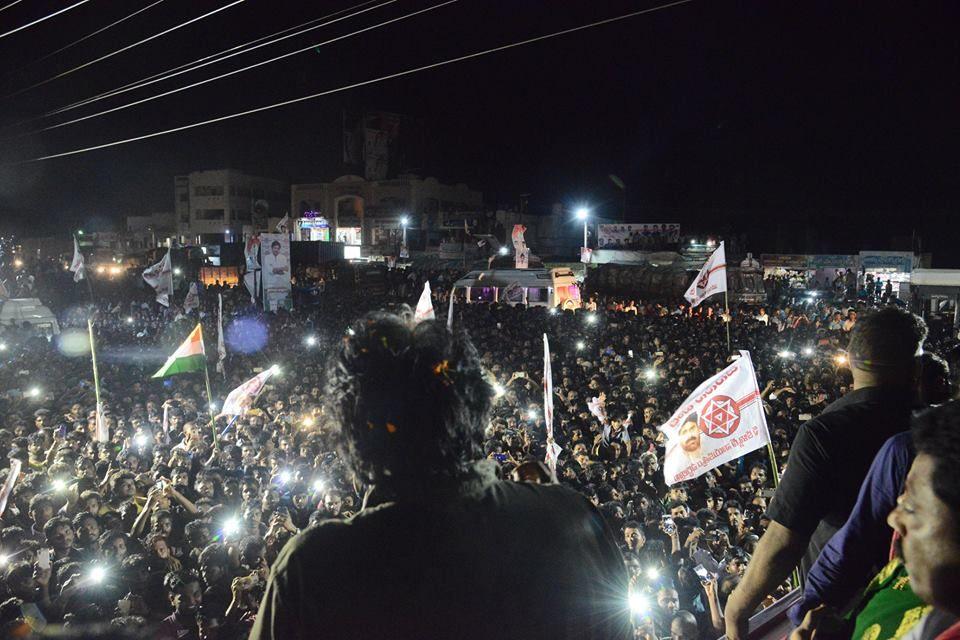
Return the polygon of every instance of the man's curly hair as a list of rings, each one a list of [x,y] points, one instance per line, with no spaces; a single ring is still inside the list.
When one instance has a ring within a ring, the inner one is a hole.
[[[485,378],[477,351],[464,332],[451,333],[440,323],[429,321],[414,325],[398,315],[375,313],[366,316],[353,325],[328,363],[326,391],[337,427],[336,438],[341,455],[361,480],[383,486],[398,494],[418,493],[463,474],[471,463],[482,456],[482,437],[492,403],[493,389]]]

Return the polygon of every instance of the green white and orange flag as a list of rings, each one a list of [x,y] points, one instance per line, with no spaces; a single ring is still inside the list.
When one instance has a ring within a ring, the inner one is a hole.
[[[205,351],[203,342],[201,325],[198,323],[187,338],[172,355],[168,358],[166,362],[152,377],[161,378],[177,374],[204,370],[206,365]]]

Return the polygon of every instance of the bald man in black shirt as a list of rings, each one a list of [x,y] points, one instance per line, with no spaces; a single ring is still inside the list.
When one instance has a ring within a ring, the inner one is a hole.
[[[725,612],[727,638],[741,640],[746,637],[748,620],[763,598],[784,581],[803,558],[804,571],[812,565],[824,545],[848,518],[873,458],[888,438],[908,428],[922,346],[927,333],[923,320],[911,313],[888,307],[859,320],[852,333],[847,356],[854,381],[853,391],[832,404],[820,415],[802,426],[791,449],[786,470],[767,513],[772,522],[761,539],[745,576],[728,600]]]

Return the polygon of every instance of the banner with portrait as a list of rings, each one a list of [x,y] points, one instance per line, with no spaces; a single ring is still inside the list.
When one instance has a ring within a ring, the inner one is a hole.
[[[719,466],[764,446],[769,442],[769,435],[753,365],[748,351],[740,351],[740,357],[722,371],[704,382],[684,401],[667,422],[658,428],[667,436],[664,470],[665,481],[669,485],[694,479]]]
[[[598,224],[598,247],[609,249],[656,249],[664,245],[675,244],[680,241],[680,225],[675,223],[643,223],[639,224]]]
[[[260,261],[262,269],[261,274],[261,282],[263,298],[264,310],[269,311],[275,311],[281,308],[290,310],[293,306],[292,300],[290,246],[289,234],[264,234],[259,235],[261,251]]]

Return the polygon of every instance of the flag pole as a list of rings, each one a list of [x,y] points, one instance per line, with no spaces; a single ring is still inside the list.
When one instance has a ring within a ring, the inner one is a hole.
[[[724,291],[725,305],[725,312],[726,338],[728,350],[728,356],[731,349],[730,326],[732,319],[730,315],[728,298],[728,294],[726,290]],[[726,278],[726,267],[724,270]]]
[[[92,317],[87,317],[89,345],[90,345],[92,363],[95,397],[96,406],[97,432],[99,430],[102,419],[102,413],[101,396],[97,361],[96,356]]]
[[[215,422],[213,403],[209,373],[205,356],[204,359],[204,366],[205,384],[208,401],[208,410],[210,414],[210,420],[209,424],[213,435],[214,446],[217,451],[220,449],[219,444],[218,434],[216,429]]]

